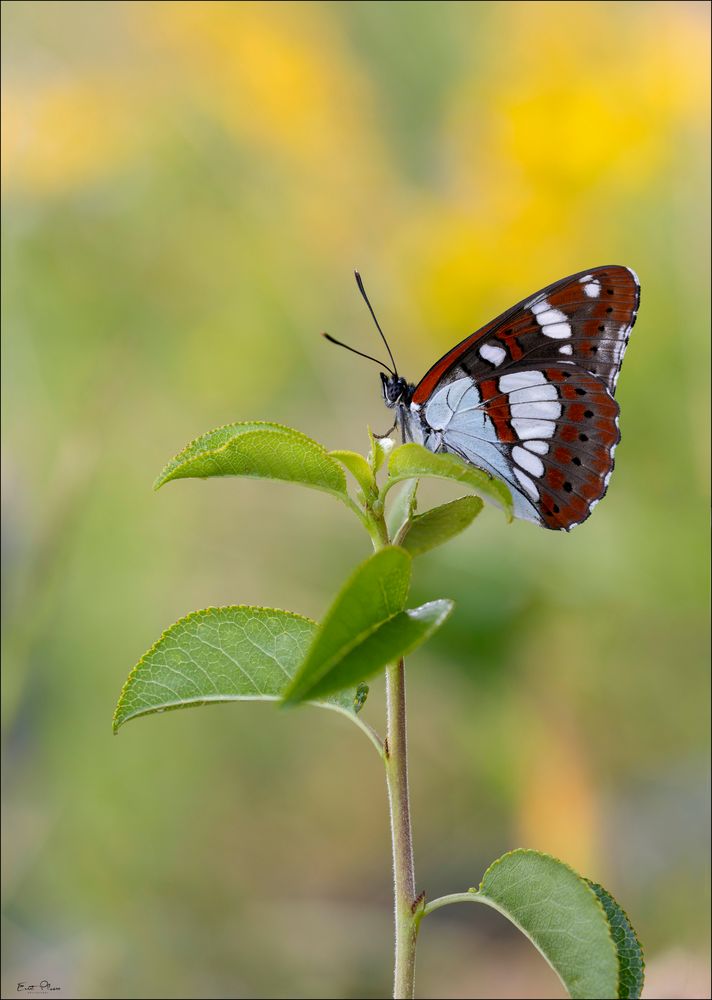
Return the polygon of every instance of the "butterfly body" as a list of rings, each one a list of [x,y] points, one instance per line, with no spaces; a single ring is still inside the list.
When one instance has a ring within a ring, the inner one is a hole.
[[[431,368],[416,386],[394,373],[381,376],[385,404],[394,410],[403,440],[416,442],[435,452],[449,452],[505,481],[512,492],[515,515],[548,528],[568,531],[587,518],[606,491],[611,474],[615,449],[619,440],[618,407],[614,394],[623,356],[638,311],[640,286],[632,269],[611,264],[574,274],[526,298],[453,348]]]

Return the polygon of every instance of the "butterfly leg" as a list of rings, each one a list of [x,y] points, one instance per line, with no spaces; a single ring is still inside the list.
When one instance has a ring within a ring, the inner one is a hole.
[[[373,433],[374,438],[379,440],[384,439],[389,437],[396,428],[398,422],[396,418],[396,420],[391,427],[383,434]]]

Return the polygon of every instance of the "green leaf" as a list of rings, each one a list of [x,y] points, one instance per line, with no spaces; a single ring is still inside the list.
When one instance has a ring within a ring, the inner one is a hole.
[[[405,522],[414,515],[417,508],[417,491],[419,483],[419,479],[411,479],[403,483],[395,499],[391,504],[386,516],[389,537],[395,539]]]
[[[373,497],[377,492],[376,480],[369,464],[363,456],[355,452],[347,450],[335,450],[328,453],[331,457],[335,458],[339,461],[349,470],[361,487],[367,497]]]
[[[468,527],[484,506],[483,501],[478,497],[466,496],[427,511],[412,518],[406,534],[399,543],[413,556],[418,555],[446,542]]]
[[[417,608],[402,611],[381,624],[349,650],[311,687],[305,686],[301,695],[290,700],[318,699],[342,690],[376,674],[385,666],[407,655],[423,643],[444,623],[454,606],[452,601],[441,599],[423,605]]]
[[[514,850],[496,861],[487,869],[478,890],[469,890],[473,900],[489,904],[507,917],[526,934],[560,977],[572,1000],[587,1000],[618,997],[618,956],[605,910],[593,889],[567,865],[551,857],[532,850]]]
[[[202,610],[191,614],[172,625],[137,663],[122,690],[113,720],[114,731],[130,719],[163,711],[228,701],[279,700],[319,629],[315,622],[292,613],[263,607],[235,606]],[[366,694],[351,689],[319,702],[320,706],[342,712],[367,732],[366,728],[356,717],[355,706],[362,707]]]
[[[603,906],[607,916],[618,957],[619,969],[619,977],[618,1000],[636,1000],[640,998],[644,983],[644,961],[643,952],[634,929],[626,913],[609,893],[600,885],[587,879],[587,883],[597,896]]]
[[[321,445],[300,432],[274,423],[258,422],[245,422],[226,425],[197,438],[167,464],[154,485],[155,490],[171,480],[190,477],[205,478],[215,476],[239,476],[274,479],[298,483],[334,494],[343,500],[346,495],[346,480],[342,469]]]
[[[309,696],[309,692],[353,649],[364,641],[384,622],[404,609],[410,584],[411,570],[411,558],[402,548],[389,546],[375,553],[359,566],[340,591],[328,613],[294,680],[285,693],[285,700],[292,702],[302,701]]]
[[[368,458],[368,463],[372,468],[375,475],[379,470],[393,447],[393,441],[388,437],[379,437],[374,434],[369,427],[368,433],[371,446]]]
[[[390,457],[388,468],[389,478],[385,488],[389,490],[394,483],[407,479],[428,476],[453,480],[470,486],[474,491],[503,509],[508,519],[512,520],[512,497],[506,485],[484,471],[465,462],[455,455],[444,453],[433,453],[417,443],[408,443],[395,448]]]

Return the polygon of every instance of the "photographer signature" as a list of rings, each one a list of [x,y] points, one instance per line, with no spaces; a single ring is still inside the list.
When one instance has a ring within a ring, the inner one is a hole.
[[[24,982],[17,982],[17,992],[40,993],[44,993],[52,991],[57,991],[61,990],[61,987],[52,985],[48,980],[42,980],[39,985],[31,984],[27,984]]]

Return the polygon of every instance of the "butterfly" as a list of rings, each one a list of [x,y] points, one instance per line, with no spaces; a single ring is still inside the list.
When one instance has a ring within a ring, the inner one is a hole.
[[[512,494],[515,516],[547,528],[568,531],[588,518],[607,490],[614,464],[614,452],[620,439],[619,408],[614,396],[622,361],[639,306],[641,286],[635,273],[623,265],[607,265],[582,271],[562,279],[524,299],[449,350],[415,385],[401,377],[357,271],[356,282],[388,351],[392,367],[325,334],[328,340],[376,362],[391,374],[381,373],[384,402],[393,411],[403,442],[417,442],[435,453],[450,453],[506,482]]]

